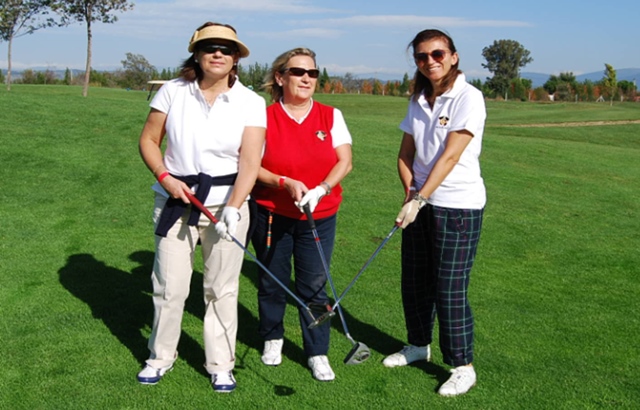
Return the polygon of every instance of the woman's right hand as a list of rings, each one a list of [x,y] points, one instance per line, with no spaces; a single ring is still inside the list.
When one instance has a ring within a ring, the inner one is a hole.
[[[185,191],[188,192],[193,193],[191,189],[183,182],[176,178],[170,175],[169,175],[160,182],[161,185],[170,196],[175,199],[181,199],[184,203],[189,204],[190,202],[188,198],[185,193]]]
[[[290,195],[294,202],[297,203],[301,200],[305,193],[310,190],[306,186],[303,182],[291,178],[287,178],[284,182],[284,187]]]

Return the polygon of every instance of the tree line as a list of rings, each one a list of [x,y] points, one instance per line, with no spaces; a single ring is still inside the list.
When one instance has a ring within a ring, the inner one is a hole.
[[[70,25],[74,22],[84,23],[87,28],[87,56],[84,76],[75,79],[68,68],[63,79],[59,79],[49,69],[42,73],[26,69],[17,82],[33,84],[83,84],[83,96],[87,95],[89,85],[133,89],[146,89],[148,81],[153,79],[168,80],[178,76],[179,69],[164,69],[160,72],[141,55],[127,52],[122,64],[122,69],[111,72],[99,72],[91,69],[92,23],[113,23],[118,20],[114,13],[130,10],[135,6],[127,0],[3,0],[0,4],[0,40],[8,43],[8,67],[6,80],[0,69],[0,80],[6,83],[8,91],[11,86],[11,56],[13,39],[46,27]],[[592,101],[606,97],[612,104],[615,99],[632,99],[636,97],[636,85],[628,81],[617,81],[615,69],[607,63],[602,80],[598,82],[585,81],[579,84],[572,72],[552,75],[543,86],[533,89],[531,80],[520,78],[520,69],[533,61],[530,51],[515,40],[494,40],[492,45],[483,48],[482,55],[487,62],[481,65],[493,75],[484,81],[477,79],[469,81],[484,93],[486,98],[547,101],[551,98],[556,101]],[[376,79],[359,79],[350,73],[340,76],[330,76],[324,68],[317,84],[317,91],[325,93],[356,93],[393,96],[405,96],[411,94],[413,82],[406,72],[402,81],[383,81]],[[269,66],[256,63],[248,66],[239,65],[238,74],[242,83],[256,90],[262,89]]]
[[[92,39],[92,25],[98,22],[110,24],[117,21],[117,16],[113,13],[126,11],[132,9],[135,5],[127,0],[1,0],[0,5],[0,40],[8,43],[8,48],[7,90],[11,90],[11,63],[13,40],[18,37],[30,34],[40,29],[55,26],[65,26],[78,22],[86,25],[87,35],[87,45],[86,64],[83,85],[83,96],[87,96],[91,73]]]

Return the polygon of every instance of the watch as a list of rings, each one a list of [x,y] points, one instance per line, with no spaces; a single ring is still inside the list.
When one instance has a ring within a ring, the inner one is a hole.
[[[418,201],[419,207],[420,209],[426,205],[427,203],[427,198],[424,197],[418,192],[416,192],[412,199]]]

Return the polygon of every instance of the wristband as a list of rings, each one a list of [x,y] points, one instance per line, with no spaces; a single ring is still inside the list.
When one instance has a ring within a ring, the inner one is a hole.
[[[166,171],[162,173],[158,176],[158,179],[157,177],[158,182],[162,182],[162,180],[166,178],[166,177],[170,175],[169,172]]]
[[[406,188],[405,192],[407,193],[405,194],[408,194],[413,191],[416,191],[416,188],[414,186],[410,186],[412,187]]]
[[[282,176],[279,178],[278,185],[280,189],[283,189],[284,187],[285,180],[288,178],[286,176]]]

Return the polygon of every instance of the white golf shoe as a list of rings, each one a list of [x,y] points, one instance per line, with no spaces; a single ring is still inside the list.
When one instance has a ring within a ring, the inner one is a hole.
[[[476,374],[473,366],[460,366],[451,370],[452,375],[450,377],[440,388],[438,392],[441,396],[445,396],[449,397],[461,395],[467,393],[476,383]]]
[[[329,363],[327,355],[316,355],[308,358],[308,366],[312,369],[313,376],[316,380],[323,381],[331,381],[335,379],[335,375]]]
[[[155,368],[147,364],[137,375],[137,379],[139,383],[149,385],[154,385],[158,383],[164,375],[164,374],[172,369],[173,365],[168,366],[159,368]]]
[[[416,361],[421,360],[431,361],[431,352],[430,345],[422,346],[418,346],[408,345],[398,352],[388,356],[383,361],[383,365],[390,368],[394,367],[403,366]]]
[[[262,362],[266,365],[273,366],[277,366],[281,364],[282,360],[282,355],[281,355],[283,344],[283,339],[274,339],[265,341],[264,345],[263,354],[261,358]]]

